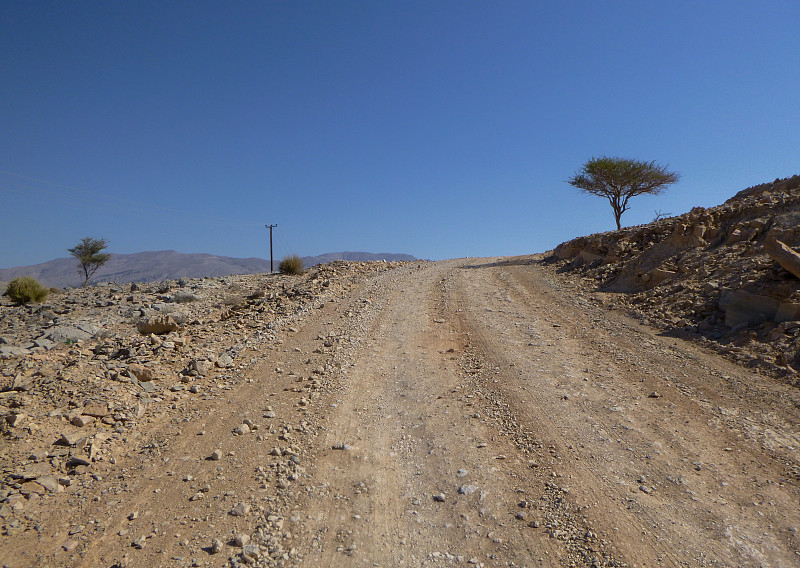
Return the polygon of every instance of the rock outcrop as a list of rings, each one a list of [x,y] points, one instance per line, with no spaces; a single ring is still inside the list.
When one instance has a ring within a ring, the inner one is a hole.
[[[663,327],[671,333],[693,335],[739,360],[793,376],[800,368],[800,253],[800,175],[742,190],[719,207],[695,208],[686,214],[612,232],[580,237],[559,245],[548,260],[564,264],[564,270],[580,273],[596,291],[614,293],[614,300],[625,303],[647,321]]]

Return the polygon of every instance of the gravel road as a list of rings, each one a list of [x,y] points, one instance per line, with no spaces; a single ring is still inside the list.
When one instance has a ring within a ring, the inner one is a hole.
[[[528,259],[467,259],[413,264],[373,277],[336,297],[325,298],[316,308],[278,331],[278,341],[256,353],[258,364],[242,370],[240,381],[215,396],[197,397],[190,412],[167,413],[147,425],[150,445],[124,456],[83,495],[65,493],[48,500],[53,513],[34,539],[24,532],[0,553],[5,566],[469,566],[737,566],[784,567],[800,565],[799,496],[800,400],[797,390],[746,370],[680,339],[672,338],[610,309],[604,295],[578,291],[557,272]],[[90,527],[97,537],[79,540]]]

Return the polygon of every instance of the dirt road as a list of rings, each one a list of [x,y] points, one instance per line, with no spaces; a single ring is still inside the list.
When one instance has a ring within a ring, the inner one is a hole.
[[[790,387],[756,375],[681,340],[671,338],[605,307],[599,294],[578,294],[556,274],[528,259],[480,259],[416,264],[377,276],[340,297],[325,299],[314,311],[282,328],[274,344],[254,354],[260,362],[241,371],[241,380],[206,396],[175,399],[175,412],[152,418],[138,451],[132,451],[77,495],[68,491],[50,500],[53,514],[36,535],[18,535],[0,554],[6,566],[217,566],[240,563],[267,566],[745,566],[784,567],[800,565],[800,461],[800,395]]]

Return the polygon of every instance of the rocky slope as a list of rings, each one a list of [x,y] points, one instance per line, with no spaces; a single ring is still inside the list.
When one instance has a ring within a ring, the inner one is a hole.
[[[398,263],[333,262],[309,270],[302,276],[258,274],[144,284],[93,286],[53,292],[46,303],[17,306],[4,297],[0,299],[0,522],[0,534],[11,536],[33,527],[19,511],[28,501],[63,491],[98,463],[115,463],[116,456],[129,450],[139,422],[169,410],[175,396],[183,392],[205,397],[234,388],[237,373],[257,363],[259,347],[275,340],[275,326],[287,326],[307,312],[339,297],[363,278],[397,267]]]
[[[557,264],[562,272],[578,277],[577,281],[584,290],[596,292],[595,300],[626,306],[646,323],[658,325],[667,333],[693,338],[749,366],[756,367],[794,382],[800,366],[800,275],[796,273],[800,258],[794,250],[800,249],[800,175],[745,189],[718,207],[692,209],[689,213],[640,226],[577,238],[559,245],[545,261]]]
[[[112,259],[92,276],[91,283],[113,282],[119,284],[184,278],[217,277],[241,274],[254,274],[269,271],[269,261],[258,258],[237,258],[200,253],[188,254],[168,250],[164,251],[152,251],[130,254],[112,254]],[[3,283],[19,276],[32,276],[47,286],[61,287],[76,286],[82,284],[82,277],[74,257],[56,259],[37,265],[0,269],[0,290],[4,289]],[[391,261],[407,261],[416,260],[412,255],[385,253],[349,252],[335,252],[317,256],[303,257],[304,266],[311,267],[321,263],[343,260],[360,262],[384,260]]]

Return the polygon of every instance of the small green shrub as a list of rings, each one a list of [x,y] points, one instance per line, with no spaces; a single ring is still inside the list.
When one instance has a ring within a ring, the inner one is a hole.
[[[303,263],[301,258],[296,255],[291,255],[283,258],[279,265],[279,271],[283,274],[287,274],[298,275],[303,274]]]
[[[23,276],[14,279],[8,283],[5,293],[12,301],[21,304],[26,304],[30,302],[41,302],[47,297],[50,291],[34,278],[29,276]]]

